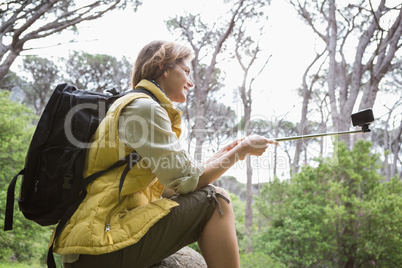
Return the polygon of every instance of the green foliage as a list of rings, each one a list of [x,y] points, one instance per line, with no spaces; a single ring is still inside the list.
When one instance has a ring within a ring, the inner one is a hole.
[[[402,263],[402,224],[400,220],[402,216],[402,182],[396,179],[389,182],[380,182],[384,179],[378,174],[379,162],[378,155],[370,154],[371,143],[359,141],[355,145],[352,151],[348,151],[344,144],[337,144],[334,157],[320,160],[317,168],[306,167],[289,181],[280,182],[278,179],[264,186],[260,197],[256,199],[256,205],[266,223],[254,238],[254,250],[268,255],[291,267],[342,267],[350,265],[354,267],[362,267],[375,264],[384,267],[393,267],[398,263]]]
[[[119,91],[125,91],[130,89],[130,77],[132,65],[125,57],[119,60],[113,56],[101,54],[91,54],[84,52],[75,51],[70,53],[69,59],[58,58],[56,62],[50,59],[33,56],[28,56],[24,57],[23,66],[23,71],[29,75],[26,79],[27,83],[20,83],[25,95],[25,101],[28,106],[34,108],[38,116],[42,113],[48,100],[57,84],[62,83],[70,83],[81,89],[90,90],[100,92],[110,89],[115,88]],[[11,73],[8,80],[15,79]]]
[[[8,71],[8,72],[0,82],[0,89],[3,90],[12,90],[12,88],[13,88],[24,83],[24,82],[16,73],[12,71]]]
[[[0,263],[0,268],[26,268],[41,267],[39,266],[33,266],[30,264],[17,263],[7,262],[3,262],[5,263]]]
[[[379,187],[374,188],[370,193],[371,197],[369,201],[364,205],[363,210],[367,219],[362,227],[368,231],[363,233],[360,241],[361,247],[358,253],[361,256],[370,255],[377,264],[384,267],[398,267],[402,262],[402,202],[402,182],[395,176],[390,182],[384,183]]]
[[[314,178],[311,173],[312,167],[305,170],[306,174],[305,181],[300,181],[296,183],[282,182],[276,180],[272,183],[272,187],[263,187],[261,198],[257,198],[257,207],[262,208],[262,213],[267,221],[268,226],[258,236],[254,246],[257,251],[267,252],[275,256],[282,262],[292,266],[310,266],[316,262],[328,247],[327,242],[327,232],[322,220],[322,216],[324,212],[323,201],[324,197],[311,190],[314,184]],[[262,200],[267,195],[269,202]]]
[[[46,58],[42,58],[37,56],[25,56],[23,62],[23,69],[27,72],[29,77],[25,80],[30,81],[22,87],[25,94],[25,101],[29,107],[33,107],[37,115],[40,115],[43,111],[47,102],[51,95],[56,84],[58,84],[60,77],[59,73],[60,71],[58,66],[52,61]]]
[[[0,100],[2,104],[0,107],[0,179],[0,222],[4,223],[4,217],[7,187],[13,176],[23,167],[25,155],[33,132],[33,127],[31,122],[35,117],[32,112],[23,105],[13,102],[9,98],[9,93],[5,91],[0,91]],[[44,228],[30,221],[26,220],[18,210],[17,204],[15,204],[14,223],[12,231],[0,232],[0,262],[7,262],[14,261],[25,262],[31,265],[38,264],[45,259],[47,252],[47,245],[51,231],[49,228]],[[18,193],[18,186],[16,191]]]
[[[235,226],[237,237],[238,239],[240,252],[244,251],[246,243],[245,242],[246,237],[245,234],[245,202],[240,199],[237,195],[230,193],[229,192],[234,211],[235,221]]]
[[[257,253],[250,252],[252,253],[245,254],[241,254],[240,257],[241,267],[244,268],[268,268],[266,267],[273,268],[280,268],[285,267],[284,265],[277,261],[273,259],[269,256],[261,252],[255,252]]]
[[[108,89],[115,88],[119,91],[125,91],[130,89],[130,77],[132,69],[132,64],[124,57],[119,60],[113,56],[102,54],[90,54],[85,52],[73,51],[65,62],[67,76],[66,81],[74,85],[80,89],[86,89],[99,92],[102,92]]]
[[[197,242],[194,242],[191,244],[187,246],[194,250],[198,252],[200,255],[201,253],[201,251],[199,247]]]
[[[30,122],[35,118],[29,109],[22,105],[11,101],[9,97],[9,92],[0,90],[0,100],[2,105],[0,105],[0,183],[3,188],[6,181],[10,181],[10,176],[18,170],[22,168],[25,156],[31,136],[33,132],[33,128]]]

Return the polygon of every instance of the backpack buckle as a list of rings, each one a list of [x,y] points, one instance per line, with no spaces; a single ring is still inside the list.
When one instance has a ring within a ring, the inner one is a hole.
[[[73,175],[70,173],[66,173],[64,176],[64,181],[62,187],[63,189],[67,189],[68,190],[72,188],[71,181],[72,183]]]

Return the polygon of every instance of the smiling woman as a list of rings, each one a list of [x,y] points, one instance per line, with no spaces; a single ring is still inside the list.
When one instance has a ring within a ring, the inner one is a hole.
[[[55,241],[54,251],[62,255],[65,267],[143,267],[151,265],[165,258],[185,246],[197,241],[208,267],[239,267],[239,254],[232,205],[228,194],[224,189],[210,185],[229,169],[233,164],[249,155],[261,156],[270,143],[276,143],[263,137],[255,135],[233,142],[219,151],[204,166],[196,162],[182,149],[178,140],[181,133],[181,113],[173,106],[172,102],[186,102],[187,91],[194,85],[190,78],[193,53],[191,49],[173,42],[155,41],[145,46],[139,53],[133,71],[133,87],[148,90],[156,99],[151,98],[146,94],[136,92],[127,94],[117,100],[110,109],[93,137],[93,142],[86,159],[86,169],[83,174],[86,177],[120,159],[122,154],[126,155],[134,150],[143,158],[127,172],[123,187],[119,186],[121,174],[126,171],[126,167],[117,168],[103,175],[87,187],[88,194]],[[121,192],[119,201],[119,188]]]

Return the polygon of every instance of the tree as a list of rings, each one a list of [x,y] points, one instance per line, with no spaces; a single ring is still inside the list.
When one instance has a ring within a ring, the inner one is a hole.
[[[286,116],[280,116],[278,120],[278,116],[273,117],[273,121],[269,122],[270,126],[270,129],[272,129],[275,137],[288,137],[295,136],[298,128],[298,124],[285,120]],[[273,177],[278,177],[278,166],[284,165],[285,162],[279,163],[278,152],[278,147],[286,154],[288,166],[291,167],[294,162],[291,153],[292,152],[294,145],[288,142],[280,143],[280,145],[274,147],[273,171]],[[289,176],[292,176],[292,171],[290,170]]]
[[[0,89],[5,90],[11,91],[13,88],[18,87],[18,86],[23,84],[24,82],[15,72],[9,71],[2,81],[0,81]]]
[[[257,252],[264,252],[273,255],[287,266],[296,267],[367,267],[375,265],[381,267],[394,267],[401,262],[402,238],[402,224],[399,220],[402,212],[398,209],[402,204],[402,182],[396,178],[386,183],[381,182],[385,179],[376,172],[380,166],[379,156],[370,152],[371,142],[358,141],[350,152],[344,143],[335,146],[336,150],[332,157],[319,160],[316,168],[306,166],[289,181],[282,181],[276,180],[264,186],[260,197],[255,201],[267,227],[260,230],[254,247]]]
[[[303,19],[324,43],[326,54],[327,73],[326,74],[331,117],[333,125],[340,130],[348,130],[350,125],[350,116],[358,99],[359,94],[361,94],[360,104],[357,105],[359,109],[370,108],[374,105],[379,88],[379,84],[386,74],[401,65],[395,59],[396,52],[401,48],[402,22],[402,5],[390,6],[393,4],[387,4],[385,0],[378,1],[378,6],[374,6],[372,1],[362,1],[358,4],[349,4],[334,0],[324,1],[308,1],[290,0],[290,2]],[[345,135],[340,138],[349,143],[349,136]],[[350,56],[351,46],[355,48],[354,53]]]
[[[16,1],[8,0],[0,4],[0,15],[2,18],[2,23],[0,26],[0,81],[4,78],[11,66],[22,51],[27,50],[25,46],[28,41],[32,40],[45,38],[48,36],[68,30],[77,30],[76,26],[83,22],[97,19],[111,10],[124,8],[130,3],[133,5],[134,9],[141,4],[140,0],[97,1],[93,0],[83,4],[79,1],[55,0],[44,0],[36,1],[32,0]]]
[[[402,111],[402,95],[400,89],[402,85],[402,68],[392,73],[388,74],[384,82],[381,86],[382,92],[383,90],[381,97],[386,94],[388,101],[382,105],[389,111],[385,116],[384,114],[385,119],[377,126],[377,124],[375,125],[376,133],[373,133],[373,142],[377,145],[379,150],[384,151],[384,164],[383,169],[387,180],[397,175],[401,178],[402,173],[400,173],[402,162],[400,158],[401,156],[402,123],[401,115]]]
[[[57,84],[62,83],[70,83],[80,89],[102,92],[108,89],[116,88],[119,91],[129,90],[131,65],[125,57],[120,60],[112,56],[100,54],[93,55],[88,53],[75,51],[70,54],[69,59],[59,58],[55,60],[59,63],[56,65],[55,61],[48,59],[35,56],[25,56],[23,62],[23,71],[27,74],[26,81],[18,83],[25,93],[25,102],[29,107],[33,107],[38,116],[42,113],[49,98]]]
[[[23,166],[30,139],[33,133],[34,128],[31,121],[36,117],[32,111],[23,105],[18,103],[12,102],[9,97],[10,93],[4,90],[0,90],[0,100],[2,104],[0,107],[0,222],[4,222],[4,217],[7,189],[8,184]],[[52,230],[42,227],[24,218],[21,213],[15,213],[13,231],[9,232],[0,232],[0,262],[8,262],[12,259],[14,259],[32,264],[39,264],[41,260],[45,260],[47,255],[47,244]],[[15,210],[17,210],[17,204],[15,204]]]
[[[373,138],[374,142],[384,151],[384,161],[383,170],[387,181],[398,174],[398,163],[400,166],[400,159],[399,159],[401,147],[402,129],[402,119],[398,120],[398,111],[394,112],[402,103],[402,99],[400,99],[391,107],[387,107],[389,110],[385,120],[379,124],[378,134],[376,133]]]
[[[202,118],[198,118],[195,106],[195,95],[194,90],[189,91],[186,102],[183,104],[179,104],[179,108],[183,110],[183,117],[186,123],[188,132],[187,134],[188,150],[190,153],[192,146],[192,142],[195,137],[195,120],[200,119],[205,121],[208,126],[206,127],[216,126],[216,128],[205,130],[205,140],[212,142],[216,141],[219,147],[221,138],[226,139],[227,135],[231,136],[230,130],[227,127],[231,126],[234,118],[228,118],[234,115],[234,111],[222,103],[218,102],[219,97],[215,98],[211,96],[219,90],[222,86],[221,81],[220,83],[222,73],[219,68],[215,68],[211,78],[211,92],[206,104],[205,114]],[[199,68],[200,76],[204,76],[205,68],[205,64],[201,64]],[[214,122],[217,117],[219,122],[223,119],[225,122],[223,128],[219,128],[216,121]],[[217,137],[212,137],[214,131],[217,131],[224,136],[217,135]],[[213,153],[216,148],[212,148]]]
[[[65,62],[66,81],[71,83],[80,89],[89,90],[99,92],[103,92],[108,89],[115,88],[119,91],[125,91],[130,89],[130,77],[132,65],[125,57],[119,60],[113,56],[102,54],[90,54],[85,52],[73,51]]]
[[[35,118],[32,114],[32,111],[25,107],[24,105],[13,102],[10,99],[10,92],[4,90],[0,90],[0,98],[2,105],[0,105],[0,153],[0,184],[3,188],[10,179],[9,176],[18,171],[22,168],[24,161],[27,148],[27,145],[33,132],[33,128],[30,122]]]
[[[51,60],[35,56],[25,56],[23,62],[23,68],[31,77],[27,79],[28,83],[21,86],[25,94],[25,101],[29,107],[33,107],[37,115],[41,115],[53,90],[59,81],[60,77],[60,71],[58,66]]]
[[[308,77],[310,71],[317,61],[322,57],[324,53],[316,53],[316,57],[314,59],[306,69],[303,75],[302,80],[302,86],[300,92],[302,99],[301,117],[298,129],[298,133],[301,135],[308,134],[310,133],[306,133],[306,128],[309,124],[308,117],[308,110],[309,102],[312,97],[314,87],[319,77],[317,74],[311,76],[313,77]],[[299,168],[299,163],[300,155],[302,150],[303,140],[297,140],[296,142],[295,151],[291,167],[291,174],[296,174]]]
[[[205,141],[214,146],[212,146],[206,149],[207,152],[214,153],[219,150],[220,146],[227,143],[228,139],[232,138],[236,136],[235,122],[236,116],[235,111],[229,107],[219,102],[215,99],[211,98],[208,102],[206,113],[203,118],[206,122]],[[193,125],[196,118],[192,100],[194,96],[191,91],[187,97],[188,99],[184,105],[179,105],[179,108],[184,110],[183,114],[185,119],[188,132],[187,135],[188,147],[188,151],[191,151],[191,143],[194,137]]]
[[[208,97],[213,91],[217,89],[216,84],[212,83],[217,64],[218,56],[224,49],[224,45],[233,30],[240,13],[246,4],[247,0],[242,0],[233,4],[228,14],[227,18],[222,18],[209,25],[203,22],[200,15],[189,15],[185,17],[177,17],[172,19],[167,22],[168,27],[172,32],[177,31],[181,38],[190,44],[195,53],[195,57],[192,62],[194,86],[194,104],[195,116],[194,135],[196,142],[194,157],[196,160],[201,161],[202,153],[202,146],[205,140],[206,123],[205,116],[208,105]],[[203,64],[203,61],[208,62],[207,64]]]
[[[253,130],[251,127],[252,97],[253,82],[261,73],[269,61],[269,57],[262,65],[256,75],[252,76],[251,70],[257,62],[258,55],[261,51],[259,40],[255,41],[246,34],[246,24],[250,18],[257,18],[263,14],[261,10],[252,8],[247,12],[243,11],[238,27],[234,34],[235,42],[235,56],[243,72],[243,77],[242,82],[239,88],[239,92],[243,105],[244,110],[245,136],[249,136]],[[246,236],[250,239],[251,232],[251,228],[253,224],[253,216],[252,205],[253,201],[252,180],[253,170],[251,166],[251,156],[246,156],[246,163],[247,185],[247,195],[245,213],[245,228]],[[250,244],[246,250],[246,254],[252,251],[252,245]],[[261,34],[263,31],[263,27],[259,28]]]
[[[235,111],[229,107],[215,100],[209,101],[205,116],[207,120],[206,130],[207,128],[206,139],[210,143],[214,145],[211,149],[214,154],[218,150],[219,150],[221,145],[227,143],[228,140],[234,137],[236,133],[235,133],[233,129],[235,125],[235,121],[236,117]]]

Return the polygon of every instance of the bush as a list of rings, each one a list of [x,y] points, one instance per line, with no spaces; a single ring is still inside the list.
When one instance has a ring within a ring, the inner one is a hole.
[[[12,102],[9,97],[9,92],[5,91],[0,91],[0,130],[0,222],[4,224],[4,217],[6,202],[6,195],[9,182],[24,165],[25,155],[27,151],[34,128],[32,122],[36,117],[33,112],[21,104]],[[41,263],[47,254],[47,247],[50,235],[52,231],[49,227],[42,227],[33,222],[26,219],[18,210],[18,205],[16,201],[14,209],[14,222],[12,231],[0,232],[0,263],[7,263],[7,267],[16,263],[16,267],[24,267],[22,266],[17,266],[17,262],[22,262],[26,263],[31,267]],[[17,185],[16,193],[18,193],[20,182]]]
[[[292,267],[333,267],[336,263],[336,267],[366,267],[374,264],[381,267],[393,267],[402,262],[402,216],[402,182],[396,178],[390,182],[384,182],[384,178],[379,175],[378,170],[380,166],[378,155],[370,153],[371,143],[359,141],[350,152],[344,144],[338,145],[333,157],[319,160],[318,168],[306,167],[289,181],[276,181],[263,186],[260,198],[256,198],[256,204],[266,224],[255,236],[254,249],[258,252],[263,252],[285,264]]]
[[[245,254],[241,254],[240,257],[241,267],[244,268],[268,268],[266,267],[274,268],[278,268],[285,267],[285,265],[284,265],[261,252],[254,252],[256,253],[250,252],[252,253]]]

